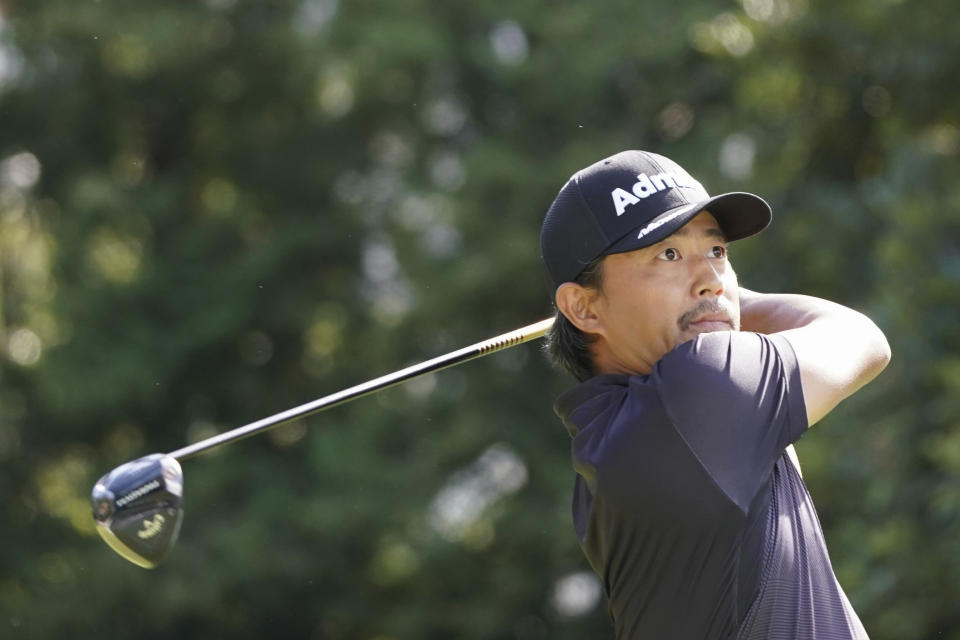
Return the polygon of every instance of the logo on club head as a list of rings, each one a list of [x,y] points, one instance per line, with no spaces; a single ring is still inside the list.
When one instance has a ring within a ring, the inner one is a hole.
[[[138,537],[142,539],[148,539],[153,537],[160,533],[164,526],[165,520],[164,515],[158,514],[151,520],[148,519],[143,521],[143,528],[137,532]]]

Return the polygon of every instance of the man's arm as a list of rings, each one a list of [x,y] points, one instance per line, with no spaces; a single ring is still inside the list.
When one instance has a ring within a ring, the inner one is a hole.
[[[809,296],[790,294],[762,294],[740,288],[741,330],[768,334],[779,333],[791,343],[798,361],[808,422],[811,427],[842,401],[873,379],[885,368],[891,357],[890,347],[884,335],[876,325],[863,314],[829,301]]]

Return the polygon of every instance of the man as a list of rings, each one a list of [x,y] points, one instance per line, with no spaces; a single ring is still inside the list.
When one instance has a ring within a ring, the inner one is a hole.
[[[575,528],[587,559],[602,581],[617,639],[693,640],[698,639],[816,640],[867,639],[866,633],[835,577],[814,507],[799,474],[791,444],[846,397],[877,376],[891,357],[885,337],[867,317],[840,305],[807,296],[756,293],[740,288],[728,257],[727,243],[760,232],[771,220],[770,206],[755,194],[731,193],[711,198],[697,181],[670,159],[642,151],[624,151],[577,172],[560,191],[546,215],[541,234],[542,257],[554,289],[558,317],[548,339],[549,352],[582,383],[558,398],[555,408],[571,434],[576,475],[573,508]]]

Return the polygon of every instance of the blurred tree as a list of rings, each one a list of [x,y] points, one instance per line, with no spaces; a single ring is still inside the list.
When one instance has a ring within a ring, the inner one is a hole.
[[[827,3],[816,0],[690,0],[663,6],[613,0],[603,3],[282,0],[127,3],[0,1],[0,404],[0,492],[9,512],[0,522],[0,635],[21,638],[112,637],[551,638],[610,637],[598,586],[580,555],[569,519],[569,444],[549,405],[569,382],[528,345],[435,375],[185,464],[187,516],[181,539],[165,567],[148,573],[127,564],[94,538],[86,493],[99,475],[125,460],[197,439],[543,317],[551,311],[536,246],[540,219],[564,179],[579,167],[625,147],[656,149],[687,165],[711,190],[751,189],[769,198],[777,220],[762,236],[734,246],[734,263],[747,287],[817,294],[864,309],[890,336],[895,362],[879,381],[843,405],[799,445],[841,580],[874,638],[960,638],[958,524],[960,334],[956,328],[960,267],[957,167],[956,8],[943,0]]]

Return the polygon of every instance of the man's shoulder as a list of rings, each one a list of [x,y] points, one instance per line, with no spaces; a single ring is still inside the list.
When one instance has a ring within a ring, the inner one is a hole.
[[[726,405],[739,399],[743,403],[763,397],[765,385],[775,384],[796,365],[789,343],[782,338],[749,332],[707,332],[674,348],[658,361],[649,375],[601,374],[583,382],[559,396],[554,405],[555,412],[564,422],[572,436],[589,423],[600,417],[610,420],[626,411],[632,418],[642,408],[644,412],[658,405],[677,415],[685,411],[678,405],[688,405],[694,397],[702,404],[709,406],[715,401]]]
[[[771,358],[780,359],[787,355],[792,361],[793,355],[788,342],[779,336],[770,336],[746,331],[723,331],[702,334],[679,345],[669,352],[655,365],[653,374],[657,377],[688,379],[692,373],[730,375],[733,368],[762,368]]]
[[[607,405],[642,390],[655,390],[665,384],[680,383],[691,384],[702,378],[728,374],[731,360],[738,360],[747,363],[759,363],[765,336],[747,332],[714,332],[700,335],[675,347],[656,363],[651,374],[632,374],[615,373],[599,374],[584,381],[560,395],[554,405],[555,412],[562,418],[581,408],[598,402]]]
[[[704,403],[718,403],[727,406],[749,407],[761,401],[767,389],[780,386],[785,379],[793,379],[798,375],[796,361],[789,343],[781,337],[748,332],[730,331],[703,334],[677,347],[666,355],[657,363],[651,376],[651,381],[665,405],[679,411],[678,404],[687,404],[693,397]]]

